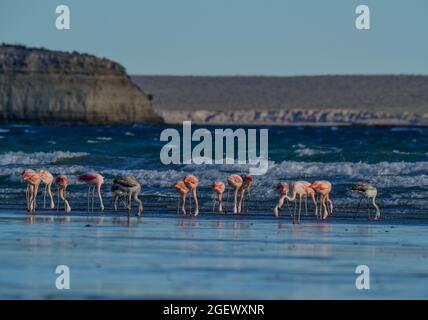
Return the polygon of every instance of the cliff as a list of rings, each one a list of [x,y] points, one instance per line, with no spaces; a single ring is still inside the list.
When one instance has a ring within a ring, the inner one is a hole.
[[[73,124],[77,123],[94,124],[149,123],[162,122],[162,118],[155,113],[148,98],[130,79],[121,65],[107,59],[102,59],[86,54],[62,52],[11,45],[0,45],[0,122],[62,123]]]
[[[164,118],[167,123],[177,123],[187,119],[199,124],[257,124],[292,125],[296,124],[323,125],[333,124],[338,125],[413,125],[428,126],[428,76],[398,75],[384,75],[372,76],[351,75],[343,76],[264,77],[250,76],[246,77],[236,76],[223,77],[161,76],[132,76],[133,81],[153,95],[153,106]]]

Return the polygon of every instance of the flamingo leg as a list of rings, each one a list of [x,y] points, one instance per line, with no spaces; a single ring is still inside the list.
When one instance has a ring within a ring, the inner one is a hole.
[[[50,198],[50,208],[53,209],[55,208],[55,205],[53,196],[51,188],[52,184],[50,183],[47,188],[48,194]]]
[[[240,198],[238,208],[238,213],[241,213],[242,211],[243,204],[245,192],[245,189],[242,189],[240,194]]]
[[[330,215],[333,215],[333,202],[330,198],[328,193],[327,196],[327,202],[329,203],[330,209]]]
[[[297,203],[297,202],[296,198],[294,201],[294,205],[293,220],[293,224],[295,224],[296,220]]]
[[[47,188],[47,184],[45,184],[44,193],[43,191],[44,197],[44,205],[43,207],[45,210],[46,206],[46,202]]]
[[[326,220],[328,216],[328,211],[326,203],[326,198],[324,195],[321,200],[321,204],[324,210],[323,216],[323,220]]]
[[[95,211],[94,210],[94,206],[95,190],[95,186],[92,187],[91,200],[91,212]]]
[[[317,202],[315,196],[315,194],[313,193],[310,195],[314,204],[315,210],[315,215],[318,219],[318,207]]]
[[[132,196],[132,192],[128,192],[128,206],[127,204],[128,213],[132,212],[131,211],[131,206],[132,206],[131,202]]]
[[[90,191],[91,187],[89,184],[87,198],[88,201],[87,212],[91,211],[90,210]]]
[[[304,197],[305,207],[305,216],[307,216],[308,207],[307,200],[307,195],[306,193]]]
[[[285,200],[288,208],[289,214],[290,212],[290,218],[292,214],[292,212],[289,201],[287,198]]]
[[[27,184],[27,187],[25,192],[26,202],[27,210],[29,210],[29,204],[30,206],[29,201],[29,184]]]
[[[103,211],[104,211],[104,206],[102,197],[101,192],[101,185],[99,185],[101,184],[97,185],[97,192],[100,204],[100,210]],[[95,187],[94,185],[94,189],[95,191]]]
[[[300,224],[301,209],[302,205],[302,197],[303,196],[299,195],[299,207],[298,220],[298,224]]]
[[[370,198],[367,198],[367,203],[368,217],[370,221],[371,219],[371,215],[370,202]]]
[[[139,198],[138,196],[140,191],[136,191],[135,193],[134,191],[134,200],[138,203],[138,207],[137,216],[140,216],[143,211],[143,203]]]
[[[227,191],[226,202],[225,209],[225,213],[227,213],[228,209],[229,201],[230,189],[228,186]]]
[[[197,193],[196,186],[193,190],[193,196],[195,204],[195,210],[194,215],[197,216],[198,216],[199,212],[199,206],[198,202]]]
[[[113,202],[114,211],[117,211],[118,207],[117,205],[118,203],[119,197],[117,193],[114,193]]]
[[[58,187],[58,191],[57,206],[57,211],[59,211],[60,205],[60,190]]]
[[[188,193],[189,195],[189,203],[190,209],[189,212],[191,216],[192,213],[192,200],[190,192]]]
[[[35,188],[34,203],[34,211],[36,210],[37,206],[37,197],[40,184],[36,184]]]
[[[238,213],[238,188],[236,188],[234,192],[234,210],[233,212],[234,214]]]
[[[212,202],[213,204],[212,209],[212,213],[214,213],[215,209],[215,204],[216,200],[215,197],[215,193],[213,193],[212,196]]]
[[[221,214],[223,212],[222,199],[223,195],[224,194],[220,193],[218,195],[218,202],[219,202],[218,206],[218,210]]]
[[[179,213],[180,199],[180,195],[177,194],[177,216]]]
[[[182,209],[181,209],[183,214],[186,215],[186,206],[185,208],[186,200],[186,195],[184,192],[182,195]]]
[[[67,199],[66,198],[66,189],[64,188],[63,194],[63,198],[65,205],[65,210],[67,213],[71,212],[71,207]]]

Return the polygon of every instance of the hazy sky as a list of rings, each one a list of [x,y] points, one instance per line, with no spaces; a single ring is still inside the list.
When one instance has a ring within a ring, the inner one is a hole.
[[[70,51],[76,50],[110,58],[124,65],[130,74],[219,75],[297,75],[320,74],[378,74],[393,73],[428,74],[428,0],[209,0],[123,0],[119,1],[93,0],[50,0],[36,1],[14,0],[0,0],[0,42],[15,43]],[[358,31],[355,27],[355,7],[360,4],[367,4],[371,11],[371,31]],[[71,30],[59,31],[55,28],[55,7],[61,4],[69,5],[71,12]]]

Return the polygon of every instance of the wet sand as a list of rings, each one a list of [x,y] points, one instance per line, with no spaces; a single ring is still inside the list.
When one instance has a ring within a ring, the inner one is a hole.
[[[332,299],[428,298],[428,226],[417,222],[411,223],[362,221],[358,222],[336,219],[323,223],[306,220],[301,225],[292,225],[288,217],[276,218],[246,215],[241,217],[218,215],[208,215],[195,218],[178,216],[174,214],[146,214],[140,218],[133,217],[129,220],[123,215],[106,214],[102,216],[74,212],[71,217],[60,214],[40,213],[31,217],[22,212],[4,212],[0,213],[0,299],[100,299],[121,298],[144,299]],[[355,267],[362,264],[369,265],[371,274],[371,290],[357,290],[355,286]],[[55,267],[61,264],[69,265],[71,290],[57,290],[55,286]]]

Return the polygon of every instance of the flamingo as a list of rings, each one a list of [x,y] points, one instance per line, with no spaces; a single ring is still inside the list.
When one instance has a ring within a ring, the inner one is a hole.
[[[64,207],[66,213],[70,213],[71,212],[71,208],[67,199],[66,198],[66,190],[69,181],[67,176],[65,175],[58,175],[60,176],[56,177],[55,182],[58,188],[58,203],[57,207],[59,210],[60,204],[60,200],[64,201],[65,207],[65,209]]]
[[[187,175],[183,180],[183,181],[188,189],[189,187],[189,191],[192,191],[192,193],[195,203],[195,208],[194,215],[197,216],[198,216],[199,212],[199,207],[197,195],[197,191],[196,191],[198,184],[199,186],[199,182],[198,178],[193,175]]]
[[[380,209],[375,200],[376,200],[377,194],[377,189],[374,185],[367,183],[361,183],[357,184],[352,187],[352,191],[356,192],[367,198],[370,202],[370,198],[372,200],[372,204],[376,211],[375,221],[376,219],[377,221],[380,217]],[[370,220],[370,208],[368,208],[368,214]]]
[[[218,199],[218,212],[221,213],[223,212],[222,201],[223,194],[225,190],[225,184],[221,181],[217,181],[212,184],[212,188],[215,195],[217,195]],[[214,202],[213,209],[214,211],[215,203],[215,199]]]
[[[250,187],[253,181],[253,180],[252,176],[248,175],[243,175],[242,178],[243,182],[239,190],[240,192],[240,199],[238,209],[238,213],[242,213],[241,212],[243,206],[243,203],[245,191],[249,190]]]
[[[328,181],[324,180],[322,181],[317,181],[311,184],[311,188],[317,193],[321,195],[320,207],[324,208],[324,212],[322,216],[321,217],[321,212],[320,215],[321,219],[326,220],[329,213],[329,209],[331,215],[333,212],[333,202],[330,200],[329,195],[332,189],[332,184]],[[329,206],[329,208],[327,208],[326,202],[328,202]]]
[[[55,205],[52,192],[51,189],[52,183],[54,182],[54,178],[52,174],[49,172],[45,170],[40,170],[39,172],[39,176],[41,180],[41,182],[45,185],[44,194],[44,208],[46,208],[46,194],[48,194],[50,198],[50,208],[53,209],[55,208]]]
[[[102,198],[101,193],[101,187],[104,182],[104,177],[98,173],[94,172],[90,172],[92,173],[86,173],[82,175],[78,176],[78,181],[85,182],[88,186],[88,212],[89,210],[89,206],[90,192],[92,188],[92,210],[93,212],[93,208],[95,193],[95,188],[97,188],[97,192],[100,203],[100,207],[101,211],[104,211],[104,207]]]
[[[238,213],[238,193],[243,183],[243,180],[241,176],[235,174],[233,175],[228,176],[227,181],[229,185],[234,191],[234,209],[233,213]]]
[[[296,216],[296,200],[297,194],[299,197],[299,205],[298,218],[297,223],[300,223],[301,208],[302,202],[302,197],[305,197],[305,208],[307,212],[307,206],[306,197],[309,195],[312,199],[313,202],[315,206],[315,216],[318,217],[317,208],[317,203],[315,197],[315,192],[311,187],[311,183],[304,181],[298,181],[293,183],[293,186],[292,191],[293,189],[292,197],[287,196],[286,194],[285,198],[290,201],[294,201],[294,206],[293,223],[296,223],[295,214]]]
[[[129,214],[131,210],[131,199],[133,195],[134,200],[138,203],[138,207],[137,216],[140,216],[143,210],[143,205],[142,201],[137,197],[141,191],[141,186],[139,182],[132,176],[126,176],[124,177],[118,177],[113,180],[112,192],[114,192],[114,207],[117,212],[117,201],[120,195],[125,194],[128,196],[127,201],[127,208]]]
[[[27,206],[27,210],[31,213],[31,212],[35,212],[35,210],[37,206],[36,200],[39,187],[41,180],[39,174],[34,171],[35,170],[29,169],[25,169],[22,173],[21,175],[23,179],[27,184],[26,197]]]
[[[280,183],[277,185],[277,189],[279,192],[279,199],[277,204],[274,209],[274,214],[277,218],[279,215],[279,209],[281,209],[287,196],[289,191],[289,187],[288,183],[287,183],[283,182],[285,183]]]
[[[183,181],[179,181],[174,184],[174,187],[179,194],[180,192],[182,199],[182,206],[181,210],[184,215],[186,215],[185,203],[186,201],[186,196],[189,191],[189,189]],[[178,214],[180,198],[178,198],[178,201],[177,212]]]

